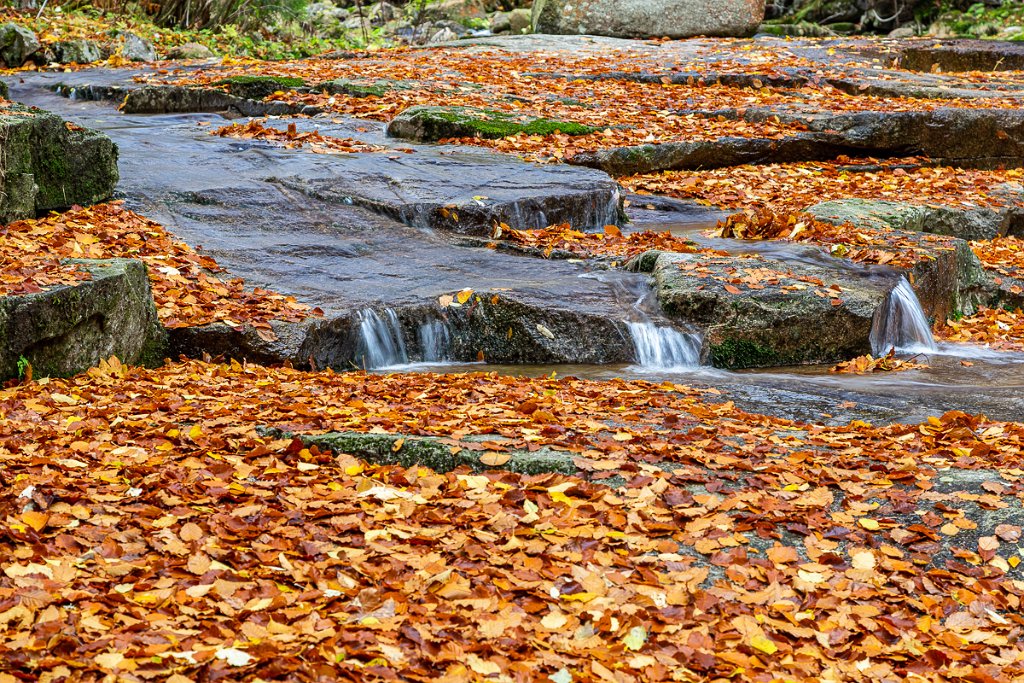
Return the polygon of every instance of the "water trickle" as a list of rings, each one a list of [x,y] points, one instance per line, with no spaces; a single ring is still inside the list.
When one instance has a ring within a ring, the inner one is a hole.
[[[418,336],[423,362],[442,362],[450,360],[451,335],[448,326],[441,320],[432,320],[421,325],[418,331]]]
[[[359,327],[360,337],[355,360],[358,365],[366,370],[401,364],[409,362],[398,317],[392,309],[388,308],[381,314],[372,309],[365,309],[359,312]]]
[[[888,296],[886,302],[879,307],[874,316],[870,337],[872,352],[876,356],[888,353],[893,347],[897,352],[910,353],[934,352],[937,348],[928,323],[917,296],[907,279],[902,277],[900,281]]]
[[[698,334],[681,332],[669,327],[660,327],[650,322],[628,322],[627,325],[635,348],[637,361],[641,367],[656,369],[676,369],[697,367],[700,363],[701,339]]]

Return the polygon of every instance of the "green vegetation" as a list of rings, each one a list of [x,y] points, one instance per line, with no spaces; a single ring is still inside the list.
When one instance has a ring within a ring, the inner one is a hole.
[[[957,36],[984,38],[998,37],[1011,40],[1024,40],[1024,30],[1006,32],[1009,27],[1024,27],[1024,2],[1004,2],[1000,6],[992,7],[982,3],[975,3],[964,11],[946,11],[939,18],[939,22],[946,27]]]
[[[19,357],[17,363],[17,376],[19,380],[25,379],[26,373],[31,369],[31,363],[23,355]]]
[[[305,87],[306,83],[302,78],[292,77],[281,77],[250,75],[236,76],[216,81],[211,85],[220,86],[226,86],[229,92],[233,95],[248,99],[262,99],[280,90],[291,90]]]
[[[560,121],[543,118],[529,118],[492,110],[476,109],[468,107],[414,107],[403,114],[428,125],[434,124],[442,133],[439,137],[476,137],[488,139],[498,139],[520,134],[544,136],[560,133],[573,136],[594,133],[597,128],[569,121]]]
[[[778,354],[772,349],[758,344],[749,340],[734,338],[728,338],[719,344],[710,346],[710,354],[712,363],[715,367],[728,368],[739,368],[773,366],[780,364]]]

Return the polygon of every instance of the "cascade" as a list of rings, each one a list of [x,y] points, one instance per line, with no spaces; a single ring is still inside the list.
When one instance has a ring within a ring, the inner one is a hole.
[[[398,318],[394,310],[387,308],[380,314],[372,309],[365,309],[359,312],[359,342],[355,360],[358,365],[364,369],[370,370],[409,362]]]
[[[877,356],[886,354],[894,347],[897,352],[911,353],[933,352],[937,348],[926,317],[915,292],[906,278],[901,276],[900,281],[874,315],[870,337],[872,353]]]
[[[701,337],[697,334],[680,332],[670,327],[661,327],[649,322],[627,322],[627,326],[635,348],[638,364],[643,368],[662,369],[691,368],[700,365]]]
[[[418,338],[423,362],[441,362],[450,360],[450,353],[451,335],[447,324],[440,320],[432,320],[422,324],[418,331]]]

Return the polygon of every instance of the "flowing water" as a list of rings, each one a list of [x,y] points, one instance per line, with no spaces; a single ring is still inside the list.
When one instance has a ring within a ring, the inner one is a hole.
[[[450,360],[451,332],[446,323],[440,320],[432,320],[422,324],[418,331],[419,352],[423,362],[430,363],[438,363]]]
[[[700,335],[693,333],[683,333],[671,327],[661,327],[649,322],[628,322],[627,326],[635,348],[637,363],[641,368],[655,370],[677,370],[694,368],[700,365],[701,341]]]
[[[57,80],[110,83],[130,80],[131,72],[95,70],[68,74],[22,74],[18,82],[9,81],[14,99],[49,109],[81,124],[107,132],[120,147],[121,193],[131,207],[161,222],[187,242],[201,246],[231,272],[254,285],[273,288],[335,313],[355,310],[360,366],[370,369],[392,368],[415,361],[435,371],[491,370],[513,374],[559,374],[605,379],[618,376],[709,387],[715,400],[734,400],[739,408],[804,420],[842,422],[852,419],[917,420],[952,409],[985,413],[1000,420],[1024,417],[1024,354],[1006,354],[960,345],[933,344],[908,283],[898,282],[880,311],[872,341],[877,353],[894,346],[900,354],[926,352],[927,369],[881,376],[834,375],[822,366],[729,372],[698,365],[702,341],[691,331],[679,329],[660,315],[644,275],[594,270],[586,264],[531,258],[454,245],[446,236],[396,222],[353,205],[303,192],[304,178],[347,190],[355,181],[398,178],[414,189],[431,177],[438,187],[457,185],[470,196],[494,194],[472,169],[482,170],[495,184],[523,182],[535,189],[564,181],[565,167],[530,167],[530,179],[520,181],[521,168],[489,153],[425,146],[396,160],[384,155],[317,155],[213,136],[197,123],[219,124],[216,115],[121,115],[112,104],[61,98],[45,90]],[[621,323],[622,339],[636,362],[618,365],[496,366],[449,363],[452,333],[440,319],[404,328],[397,310],[464,289],[502,292],[502,297],[536,308],[554,305]],[[652,199],[631,208],[636,229],[669,229],[704,243],[701,233],[723,215],[670,203],[653,207]],[[790,263],[857,269],[807,246],[713,240],[717,248],[758,253]],[[336,134],[387,145],[379,125],[339,119]],[[610,210],[602,203],[593,207],[594,216]]]
[[[358,313],[359,343],[355,361],[359,367],[369,370],[409,363],[409,358],[403,338],[402,329],[397,315],[393,309],[387,308],[380,314],[372,309],[364,309]]]
[[[872,353],[877,356],[887,354],[893,349],[898,353],[908,354],[929,353],[935,352],[937,348],[927,318],[913,289],[905,277],[901,277],[897,285],[890,293],[885,303],[878,309],[873,320],[870,338]]]

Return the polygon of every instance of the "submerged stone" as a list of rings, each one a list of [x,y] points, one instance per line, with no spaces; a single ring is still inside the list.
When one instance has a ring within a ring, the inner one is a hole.
[[[71,286],[59,286],[36,294],[0,296],[0,379],[8,379],[19,375],[19,361],[32,363],[34,376],[69,376],[85,370],[112,355],[129,364],[157,365],[162,362],[166,349],[166,334],[158,321],[145,266],[141,261],[130,259],[72,261],[88,271],[93,279]]]

